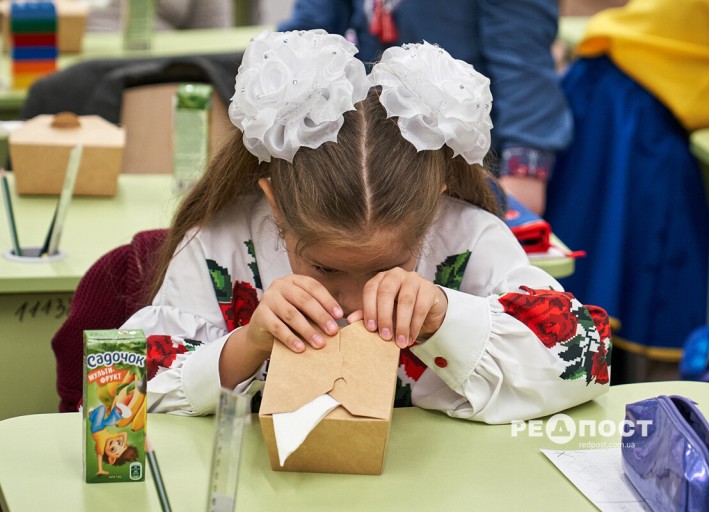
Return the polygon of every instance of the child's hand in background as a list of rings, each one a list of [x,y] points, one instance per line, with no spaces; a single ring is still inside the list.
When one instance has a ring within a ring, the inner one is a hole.
[[[304,340],[316,349],[325,345],[322,334],[333,335],[338,331],[336,321],[344,315],[339,305],[323,285],[311,277],[293,274],[273,282],[265,292],[248,325],[248,340],[261,350],[270,352],[274,337],[295,352],[301,352],[305,349]]]
[[[447,298],[444,292],[436,285],[413,271],[407,271],[397,267],[387,271],[379,273],[366,284],[363,291],[363,310],[357,311],[348,316],[348,323],[363,320],[365,327],[372,332],[378,331],[383,339],[394,341],[401,348],[405,348],[413,344],[418,337],[430,337],[440,328],[447,310]]]

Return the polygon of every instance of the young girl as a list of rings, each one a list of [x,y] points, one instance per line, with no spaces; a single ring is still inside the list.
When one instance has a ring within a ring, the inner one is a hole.
[[[451,58],[444,50],[427,43],[390,48],[367,77],[363,64],[354,57],[355,49],[346,39],[320,31],[263,33],[250,43],[236,78],[235,94],[228,113],[238,129],[184,200],[175,216],[158,274],[153,304],[137,312],[124,326],[143,329],[149,337],[150,353],[161,353],[160,366],[148,385],[150,410],[188,414],[208,414],[215,410],[220,387],[245,387],[254,377],[263,380],[272,343],[283,343],[296,352],[323,346],[323,334],[334,335],[342,323],[362,320],[366,328],[402,348],[397,404],[437,409],[453,416],[496,423],[545,415],[589,400],[608,390],[610,340],[607,318],[601,309],[583,306],[546,273],[533,266],[505,224],[499,219],[482,160],[490,146],[489,81],[469,65]]]

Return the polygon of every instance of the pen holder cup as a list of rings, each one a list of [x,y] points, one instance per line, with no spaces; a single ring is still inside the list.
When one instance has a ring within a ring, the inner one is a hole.
[[[13,249],[8,250],[3,253],[3,256],[7,259],[14,262],[31,263],[50,263],[62,260],[68,255],[60,250],[51,255],[46,254],[42,255],[42,247],[35,246],[21,247],[21,255],[17,255]]]

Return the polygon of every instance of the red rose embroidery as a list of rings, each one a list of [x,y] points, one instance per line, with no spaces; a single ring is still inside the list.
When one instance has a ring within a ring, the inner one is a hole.
[[[228,331],[232,331],[235,327],[233,307],[231,303],[220,302],[219,307],[222,313],[222,315],[225,320]]]
[[[609,339],[612,337],[609,319],[607,312],[601,307],[591,305],[586,307],[592,318],[598,332],[601,340]]]
[[[400,355],[400,366],[403,366],[405,374],[414,381],[417,381],[425,370],[427,366],[407,348],[408,349],[401,350]]]
[[[234,283],[231,303],[235,326],[232,328],[243,326],[248,324],[252,315],[258,304],[257,291],[250,283],[238,281]]]
[[[187,351],[184,345],[173,342],[170,336],[160,335],[152,335],[147,337],[147,372],[149,381],[157,374],[159,367],[168,368],[172,365],[177,355]]]
[[[516,318],[534,332],[548,349],[561,342],[569,341],[576,333],[578,321],[577,317],[571,312],[573,295],[567,292],[559,292],[551,290],[540,290],[532,289],[523,286],[522,289],[528,293],[508,293],[500,297],[499,301],[503,306],[506,313]]]
[[[237,328],[248,324],[253,313],[258,304],[257,291],[250,283],[241,281],[235,281],[233,287],[231,303],[220,302],[219,306],[227,326],[227,330],[231,331]]]
[[[596,382],[600,384],[604,384],[608,383],[609,379],[607,356],[607,351],[604,344],[601,343],[597,352],[593,354],[591,372],[592,378],[595,378]]]

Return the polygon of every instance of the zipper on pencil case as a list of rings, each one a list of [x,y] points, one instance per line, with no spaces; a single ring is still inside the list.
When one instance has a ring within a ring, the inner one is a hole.
[[[709,461],[709,423],[696,406],[694,402],[684,397],[674,395],[670,396],[663,396],[657,397],[674,422],[696,448],[701,452],[704,459]],[[690,421],[679,409],[677,405],[679,403],[690,412],[691,416],[694,421]]]

